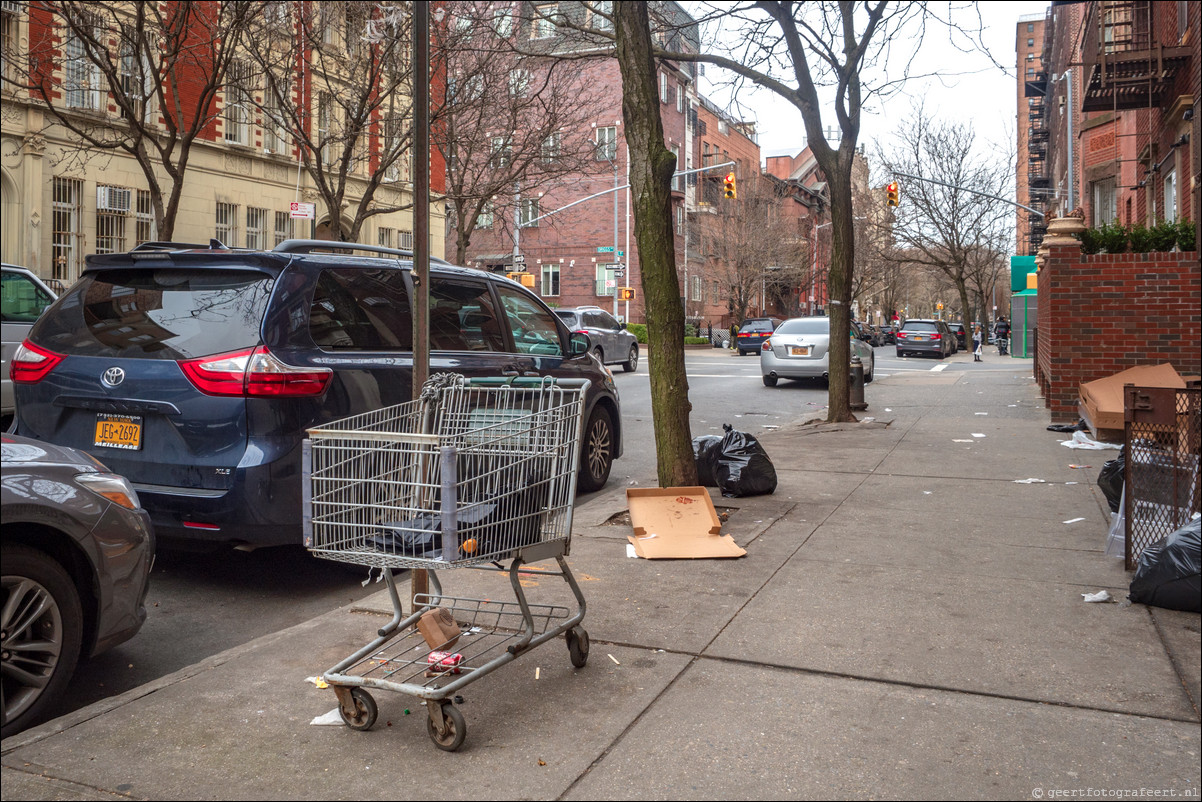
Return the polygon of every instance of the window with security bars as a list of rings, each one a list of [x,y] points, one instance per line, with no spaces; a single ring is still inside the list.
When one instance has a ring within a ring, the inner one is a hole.
[[[556,297],[560,295],[560,265],[556,263],[542,265],[542,272],[541,295],[544,297]]]
[[[82,180],[54,177],[52,184],[52,277],[67,284],[73,282],[80,272],[81,208]]]
[[[293,238],[293,221],[289,212],[281,212],[277,211],[274,215],[274,245],[278,245],[288,239]]]
[[[267,217],[267,208],[247,207],[246,222],[246,247],[252,249],[259,250],[264,248]]]
[[[402,250],[412,250],[414,246],[414,241],[413,232],[409,230],[401,230],[398,232],[397,247]]]
[[[146,190],[138,190],[137,194],[135,222],[135,245],[156,240],[156,226],[153,206],[150,192]]]
[[[229,246],[236,245],[235,239],[237,224],[237,217],[238,205],[218,202],[216,208],[215,237],[223,244]]]
[[[390,248],[394,248],[394,236],[395,230],[388,227],[381,227],[378,229],[377,240],[377,244],[382,247]]]
[[[95,252],[100,254],[124,252],[128,249],[125,242],[127,222],[129,215],[128,205],[123,211],[116,203],[106,205],[98,205],[96,217],[96,239]],[[106,191],[116,190],[120,188],[100,186],[97,190]]]

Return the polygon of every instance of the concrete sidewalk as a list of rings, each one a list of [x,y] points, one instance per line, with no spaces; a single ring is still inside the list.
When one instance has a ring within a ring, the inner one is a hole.
[[[620,486],[577,509],[570,562],[588,599],[589,664],[573,670],[563,643],[549,643],[464,689],[467,742],[458,754],[439,752],[427,738],[424,707],[412,698],[377,691],[380,718],[370,733],[308,723],[336,706],[333,694],[304,682],[370,641],[389,605],[384,592],[3,741],[3,799],[630,798],[1037,798],[1061,792],[1099,796],[1158,791],[1197,799],[1200,781],[1202,668],[1198,616],[1128,604],[1084,604],[1081,594],[1105,588],[1123,600],[1130,578],[1118,560],[1103,556],[1109,513],[1094,481],[1108,452],[1071,451],[1050,431],[1026,362],[1004,360],[977,370],[953,360],[942,373],[898,373],[868,386],[871,423],[788,427],[757,432],[776,464],[780,484],[774,496],[714,500],[731,513],[724,527],[749,553],[732,561],[643,561],[626,557],[627,526],[608,523],[627,506]],[[442,576],[449,595],[508,598],[503,576],[459,570]],[[528,580],[531,602],[564,604],[569,597],[557,576]]]

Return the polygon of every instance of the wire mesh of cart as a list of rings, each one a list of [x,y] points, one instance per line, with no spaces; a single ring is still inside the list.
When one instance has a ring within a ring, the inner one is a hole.
[[[304,446],[304,530],[306,547],[321,558],[382,568],[394,615],[371,642],[324,673],[322,679],[336,691],[343,721],[353,729],[370,730],[379,712],[368,688],[400,692],[426,701],[428,734],[439,748],[454,752],[463,744],[467,725],[452,700],[459,690],[546,641],[564,634],[573,666],[585,666],[590,642],[582,626],[586,602],[564,558],[569,552],[586,380],[522,379],[468,379],[452,374],[436,374],[425,384],[418,400],[340,420],[309,430]],[[508,572],[515,601],[444,596],[438,571],[455,567]],[[530,604],[519,579],[526,564],[554,557],[560,571],[538,571],[539,576],[561,575],[575,597],[576,608]],[[393,574],[395,568],[429,569],[430,593],[414,595],[412,614],[405,616]]]

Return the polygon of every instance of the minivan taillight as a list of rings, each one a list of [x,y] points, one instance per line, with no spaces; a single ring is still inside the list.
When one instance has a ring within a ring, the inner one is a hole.
[[[248,396],[291,397],[316,396],[324,392],[332,377],[331,369],[313,369],[290,366],[283,363],[263,345],[256,348],[188,360],[181,360],[178,364],[194,386],[204,394],[216,396]]]
[[[63,360],[64,356],[35,345],[30,340],[25,340],[17,349],[10,364],[10,378],[17,383],[31,384],[39,382],[48,374]]]

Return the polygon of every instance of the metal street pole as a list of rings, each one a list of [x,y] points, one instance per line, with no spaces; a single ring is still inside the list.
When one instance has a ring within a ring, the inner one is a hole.
[[[429,116],[429,3],[413,3],[413,60],[414,68],[413,89],[414,124],[414,254],[412,275],[414,287],[412,399],[419,400],[423,384],[429,375],[429,167],[430,163]],[[425,571],[414,569],[411,576],[411,591],[415,595],[428,593],[428,577]]]
[[[614,192],[613,199],[613,252],[614,264],[618,264],[619,245],[618,234],[619,187],[618,164],[618,146],[615,132],[613,147]],[[616,267],[613,272],[614,276],[613,299],[613,315],[616,320],[618,316],[618,283]]]

